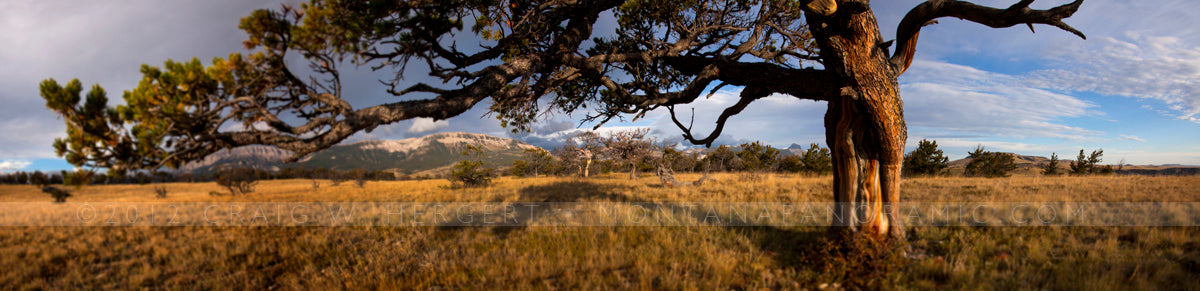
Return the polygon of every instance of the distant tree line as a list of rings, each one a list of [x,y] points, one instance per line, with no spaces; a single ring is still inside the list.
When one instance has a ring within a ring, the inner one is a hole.
[[[1103,149],[1092,151],[1089,155],[1082,148],[1075,160],[1070,162],[1067,168],[1062,168],[1061,161],[1054,152],[1047,162],[1039,165],[1041,173],[1046,176],[1053,176],[1068,174],[1077,176],[1084,175],[1106,175],[1121,172],[1124,163],[1123,159],[1115,168],[1111,165],[1101,165],[1103,154]],[[973,151],[967,153],[968,162],[964,168],[963,175],[969,177],[1008,177],[1010,173],[1018,168],[1015,162],[1016,154],[1008,153],[987,151],[981,144]],[[938,149],[936,141],[923,140],[918,143],[918,147],[904,156],[903,169],[904,174],[910,176],[935,175],[948,175],[949,163],[942,150]]]
[[[1081,149],[1075,160],[1071,161],[1066,169],[1065,173],[1073,176],[1092,175],[1109,175],[1120,171],[1124,165],[1123,159],[1115,169],[1112,165],[1101,165],[1103,154],[1103,149],[1095,150],[1089,154],[1085,154],[1085,149]],[[1064,174],[1058,169],[1059,160],[1056,153],[1052,153],[1050,161],[1042,166],[1042,174],[1049,176],[1054,176]]]
[[[204,173],[158,171],[154,172],[130,172],[124,175],[112,175],[84,170],[80,171],[57,171],[49,172],[35,171],[31,172],[19,171],[8,173],[0,173],[0,184],[21,185],[77,185],[151,184],[156,183],[187,182],[216,182],[227,169]],[[409,179],[434,178],[430,176],[395,175],[391,172],[380,170],[367,170],[361,169],[341,170],[322,168],[309,169],[297,167],[289,167],[283,168],[278,171],[270,171],[250,168],[230,167],[258,180],[291,179],[319,179],[385,181]]]
[[[210,173],[147,171],[131,172],[121,175],[83,171],[30,172],[20,171],[0,174],[0,184],[35,185],[41,187],[58,184],[80,186],[84,185],[143,184],[178,182],[228,182],[230,178],[222,174],[236,171],[239,179],[249,181],[283,179],[331,180],[335,186],[344,181],[354,181],[360,186],[367,181],[411,180],[449,178],[453,181],[484,181],[501,174],[522,177],[588,175],[592,173],[626,172],[633,176],[637,173],[652,171],[659,166],[677,172],[759,172],[827,174],[832,170],[830,150],[812,142],[807,150],[797,152],[778,149],[757,141],[736,146],[722,145],[706,151],[681,150],[674,143],[657,141],[650,137],[647,130],[632,130],[602,136],[593,132],[584,132],[573,137],[563,146],[549,150],[531,147],[505,171],[496,171],[495,166],[484,163],[482,158],[486,153],[477,149],[466,154],[471,158],[459,163],[445,176],[433,174],[418,175],[363,169],[341,170],[322,168],[284,167],[277,171],[223,166]],[[903,171],[906,176],[948,175],[949,160],[935,142],[922,139],[916,149],[904,155]],[[1040,165],[1041,173],[1048,176],[1067,174],[1074,175],[1112,174],[1121,171],[1122,165],[1101,165],[1104,150],[1095,150],[1089,154],[1082,149],[1074,160],[1063,168],[1056,153],[1052,154],[1048,162]],[[1015,168],[1014,154],[988,151],[979,145],[974,151],[967,153],[969,159],[962,175],[970,177],[1007,177]],[[241,191],[230,188],[231,194]]]
[[[523,177],[548,176],[588,176],[594,173],[624,172],[634,177],[640,172],[648,172],[661,167],[677,172],[730,172],[739,171],[826,174],[832,170],[830,150],[814,143],[805,151],[794,154],[759,142],[745,143],[735,146],[722,145],[706,151],[692,151],[679,149],[675,143],[655,140],[648,136],[649,130],[641,130],[617,132],[604,136],[591,132],[585,132],[572,137],[562,146],[551,150],[533,149],[526,150],[524,157],[515,161],[506,174]]]

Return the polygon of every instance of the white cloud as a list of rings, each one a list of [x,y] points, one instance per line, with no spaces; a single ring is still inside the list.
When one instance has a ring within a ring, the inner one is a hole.
[[[1138,137],[1133,135],[1120,135],[1119,141],[1120,140],[1132,141],[1141,142],[1147,142],[1147,140]]]
[[[451,124],[446,120],[441,120],[435,121],[431,118],[417,118],[412,120],[412,124],[406,132],[409,134],[422,134],[447,128]]]
[[[0,161],[0,173],[21,170],[33,164],[30,161],[21,159],[9,159]]]
[[[1116,164],[1122,159],[1134,164],[1152,164],[1157,165],[1170,164],[1193,165],[1200,165],[1200,152],[1190,151],[1163,151],[1155,150],[1133,149],[1129,150],[1121,149],[1114,149],[1110,150],[1105,150],[1104,154],[1105,158],[1103,164]]]
[[[16,0],[0,2],[0,39],[5,40],[5,45],[0,46],[0,62],[7,68],[20,68],[0,70],[0,102],[6,105],[0,108],[0,158],[21,158],[30,159],[53,158],[52,139],[65,135],[64,126],[45,105],[38,92],[38,83],[47,78],[54,78],[62,84],[76,77],[87,86],[98,83],[106,88],[110,102],[121,102],[120,93],[136,85],[141,76],[138,70],[140,64],[160,65],[168,58],[183,61],[196,57],[205,62],[216,56],[223,56],[242,49],[241,41],[246,35],[237,28],[238,20],[256,8],[277,8],[280,1],[252,1],[229,0],[199,1],[167,1],[139,0],[115,2],[99,1],[52,1]],[[172,13],[168,11],[184,11],[188,13]]]
[[[1124,39],[1105,37],[1084,47],[1062,51],[1057,58],[1062,69],[1041,70],[1028,74],[1024,79],[1033,86],[1058,90],[1093,92],[1108,95],[1126,96],[1161,102],[1167,109],[1159,112],[1175,118],[1200,123],[1200,49],[1178,37],[1163,37],[1146,35],[1134,32],[1127,32]]]
[[[1053,151],[1053,147],[1041,144],[1015,142],[958,138],[945,138],[941,139],[936,139],[939,149],[943,149],[948,157],[955,159],[965,157],[967,152],[974,150],[978,146],[983,146],[987,151],[1008,152],[1023,154],[1034,154]],[[928,137],[916,137],[910,136],[908,143],[911,149],[915,149],[917,141]]]
[[[915,135],[980,135],[1011,138],[1048,137],[1075,140],[1087,139],[1102,133],[1096,131],[1064,124],[1060,119],[1104,114],[1093,110],[1097,105],[1074,97],[1026,86],[1015,76],[985,71],[966,66],[935,61],[917,60],[901,80],[901,95],[905,101],[906,118]]]

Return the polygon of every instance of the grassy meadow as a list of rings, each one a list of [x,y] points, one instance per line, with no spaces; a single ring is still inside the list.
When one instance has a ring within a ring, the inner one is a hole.
[[[1192,226],[1133,226],[1111,227],[1059,226],[993,227],[963,226],[911,226],[906,252],[846,253],[826,240],[826,226],[767,225],[746,227],[714,226],[417,226],[357,226],[0,226],[0,286],[17,289],[135,288],[264,289],[378,288],[423,289],[765,289],[1122,289],[1200,289],[1200,228]],[[211,191],[225,191],[213,183],[166,183],[167,198],[155,198],[154,185],[110,185],[73,188],[69,203],[142,202],[626,202],[832,202],[831,177],[772,174],[713,174],[714,181],[697,187],[665,188],[652,175],[630,180],[625,173],[583,179],[570,177],[500,178],[489,188],[451,189],[445,180],[369,182],[361,189],[349,182],[333,187],[329,181],[293,180],[261,181],[251,194],[212,196]],[[1080,177],[1045,177],[1028,176],[995,179],[943,177],[905,179],[902,186],[902,201],[951,202],[1200,202],[1200,176],[1180,177],[1110,176]],[[33,186],[0,185],[0,205],[52,205],[52,198]],[[680,174],[680,180],[697,180],[697,174]],[[22,212],[10,210],[9,218]]]

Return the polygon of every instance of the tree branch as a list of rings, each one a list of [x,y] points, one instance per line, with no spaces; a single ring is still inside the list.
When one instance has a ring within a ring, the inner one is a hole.
[[[739,114],[743,110],[751,103],[756,100],[769,96],[773,92],[756,87],[747,87],[741,92],[739,101],[735,104],[725,109],[718,118],[714,130],[706,137],[702,139],[698,139],[691,131],[691,125],[685,126],[679,121],[675,114],[673,106],[668,106],[672,120],[678,128],[682,129],[684,139],[694,144],[698,145],[702,144],[708,147],[719,137],[729,117]]]
[[[902,74],[911,64],[916,44],[921,28],[938,18],[950,16],[985,25],[994,28],[1009,27],[1020,24],[1028,24],[1032,31],[1032,24],[1036,23],[1051,25],[1072,33],[1082,38],[1087,39],[1083,33],[1061,21],[1071,16],[1078,10],[1083,0],[1077,0],[1073,2],[1046,10],[1035,10],[1028,7],[1034,0],[1023,0],[1005,9],[992,8],[978,5],[968,2],[952,0],[930,0],[915,7],[903,18],[897,29],[897,50],[890,59],[893,68],[897,71],[897,75]]]

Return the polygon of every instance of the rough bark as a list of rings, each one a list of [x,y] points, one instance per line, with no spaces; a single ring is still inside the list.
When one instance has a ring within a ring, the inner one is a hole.
[[[994,27],[1007,27],[1022,23],[1028,24],[1039,23],[1051,25],[1083,37],[1082,33],[1061,21],[1078,10],[1081,0],[1047,10],[1033,10],[1027,7],[1033,1],[1023,0],[1006,9],[989,8],[962,1],[934,0],[921,4],[908,13],[898,28],[899,43],[896,55],[888,56],[887,46],[891,43],[882,39],[876,20],[866,1],[849,0],[806,11],[809,27],[820,48],[820,55],[827,71],[837,77],[842,85],[840,98],[830,98],[825,119],[827,142],[832,151],[834,172],[834,194],[837,210],[834,231],[864,234],[902,240],[905,234],[898,208],[904,147],[907,135],[903,112],[903,103],[899,95],[898,78],[911,63],[917,38],[921,27],[933,23],[936,18],[952,16]]]
[[[899,175],[907,133],[899,91],[896,72],[891,67],[886,52],[877,45],[883,43],[875,18],[866,5],[848,1],[838,6],[840,11],[831,17],[809,13],[810,26],[820,48],[826,69],[843,80],[842,98],[830,101],[825,120],[828,144],[832,150],[834,174],[834,194],[838,217],[844,220],[835,221],[835,230],[867,233],[899,239],[904,235],[902,222],[898,219],[896,204],[899,200]]]

